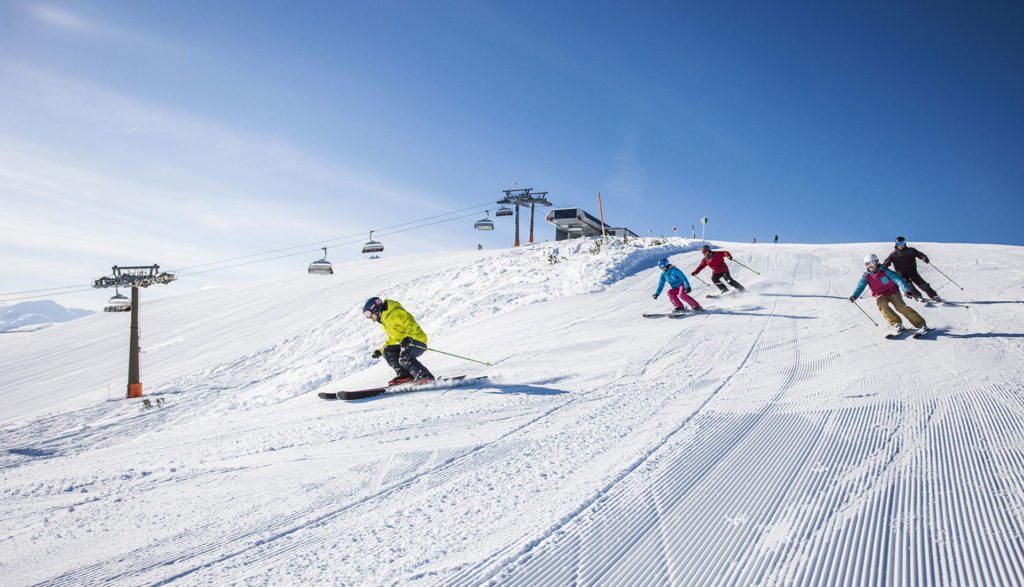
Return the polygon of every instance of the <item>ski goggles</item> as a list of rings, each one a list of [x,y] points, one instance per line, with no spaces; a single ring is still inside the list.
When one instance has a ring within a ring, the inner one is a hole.
[[[368,310],[363,312],[363,315],[368,319],[374,320],[374,313]]]
[[[907,245],[906,241],[897,241],[895,244],[895,246],[901,248],[905,248]]]

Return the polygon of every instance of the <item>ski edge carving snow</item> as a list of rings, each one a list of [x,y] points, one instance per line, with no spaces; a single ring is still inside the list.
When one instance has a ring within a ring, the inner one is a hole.
[[[326,400],[338,400],[349,401],[389,394],[395,394],[416,391],[423,391],[445,389],[456,387],[464,383],[486,380],[488,376],[468,377],[464,375],[459,376],[439,378],[433,382],[422,384],[404,384],[393,386],[387,386],[357,390],[345,390],[334,392],[318,392],[318,398]]]

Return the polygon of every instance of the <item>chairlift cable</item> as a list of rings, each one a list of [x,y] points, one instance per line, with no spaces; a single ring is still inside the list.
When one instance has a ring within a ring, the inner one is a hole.
[[[178,273],[179,278],[228,269],[289,257],[308,254],[313,251],[310,249],[267,258],[253,260],[240,263],[212,268],[199,271]],[[476,211],[462,216],[444,219],[429,223],[410,227],[385,233],[385,236],[396,234],[447,222],[464,219],[475,215]],[[336,245],[355,244],[361,242],[364,237],[360,237],[354,240]]]
[[[85,288],[72,291],[66,291],[46,294],[46,293],[20,297],[14,298],[0,299],[0,304],[6,304],[6,303],[32,299],[54,297],[58,296],[86,292],[95,290],[90,286]],[[81,287],[79,286],[71,286],[74,287]],[[69,289],[67,288],[59,288],[62,289]]]
[[[320,245],[335,243],[330,246],[353,244],[360,241],[364,232],[355,234],[336,237],[329,239],[318,241],[252,254],[178,268],[170,270],[171,273],[183,272],[193,269],[224,263],[283,252],[303,248],[303,252],[309,252],[307,248],[316,245],[318,249],[323,247]],[[487,207],[489,203],[474,206],[437,215],[431,216],[386,227],[380,230],[387,230],[458,213],[469,210]],[[349,239],[358,239],[350,242],[335,242]],[[282,257],[273,257],[277,259]]]
[[[312,250],[304,247],[332,243],[337,246],[361,243],[365,233],[361,233],[319,241],[258,253],[174,269],[167,272],[187,276],[196,275],[295,256],[308,254]],[[475,215],[478,209],[491,207],[492,203],[486,203],[385,227],[374,232],[387,236],[452,221],[459,220]],[[0,293],[0,305],[18,301],[86,292],[95,289],[90,285],[70,285],[64,286]],[[298,249],[303,248],[299,251],[277,256],[257,259],[242,263],[220,266],[200,271],[189,272],[189,270],[216,265]],[[459,213],[470,210],[475,210],[469,214],[445,219],[423,224],[418,223]],[[416,225],[398,230],[390,230],[411,225]],[[13,298],[4,298],[11,295],[20,296]],[[334,242],[346,239],[350,239],[345,242]],[[20,294],[36,294],[24,296]],[[315,249],[323,248],[319,246]]]
[[[74,285],[49,288],[36,289],[11,292],[6,292],[0,293],[0,296],[16,295],[23,294],[45,292],[56,291],[60,290],[77,288],[84,287],[84,286],[80,284],[78,285]]]

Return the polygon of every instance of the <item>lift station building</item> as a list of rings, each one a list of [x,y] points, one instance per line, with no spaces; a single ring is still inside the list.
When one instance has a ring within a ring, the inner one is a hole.
[[[626,227],[612,227],[604,224],[597,218],[580,208],[560,208],[549,211],[545,218],[550,223],[556,226],[556,241],[582,237],[597,236],[602,236],[602,224],[606,235],[611,236],[623,236],[636,237],[638,236]]]

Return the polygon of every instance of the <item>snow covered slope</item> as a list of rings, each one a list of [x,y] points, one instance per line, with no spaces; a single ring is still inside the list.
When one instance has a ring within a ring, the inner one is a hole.
[[[667,300],[652,301],[661,255],[688,271],[698,263],[694,246],[674,238],[664,245],[597,249],[595,242],[548,243],[511,251],[452,253],[340,265],[331,279],[300,275],[144,303],[142,376],[149,398],[166,400],[163,407],[144,410],[138,400],[103,401],[123,394],[127,348],[125,316],[102,315],[0,340],[0,580],[4,585],[117,583],[250,584],[667,584],[1011,584],[1024,574],[1024,380],[1023,251],[1018,247],[919,244],[939,267],[969,289],[962,293],[927,266],[921,273],[946,296],[972,307],[917,307],[937,332],[927,339],[890,341],[846,300],[858,278],[863,254],[885,252],[884,245],[729,245],[736,257],[761,275],[737,267],[733,275],[750,288],[746,296],[705,301],[706,288],[694,280],[695,291],[714,311],[677,320],[640,318],[642,312],[669,308]],[[320,401],[315,391],[379,384],[390,372],[368,354],[383,335],[358,313],[363,299],[377,293],[400,300],[423,324],[435,348],[496,363],[491,369],[429,352],[423,360],[437,374],[487,374],[487,384],[374,398],[350,403]],[[879,321],[870,299],[859,304]]]

